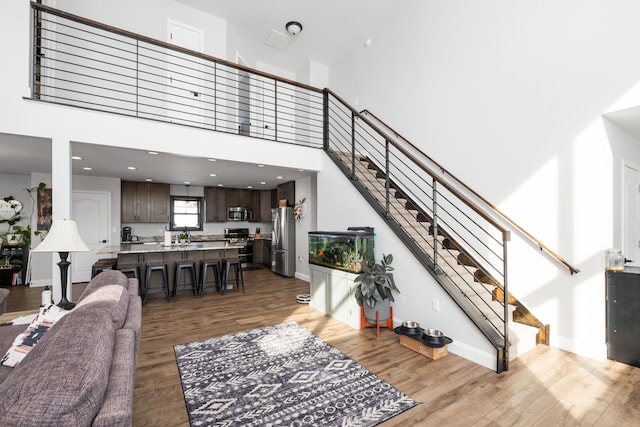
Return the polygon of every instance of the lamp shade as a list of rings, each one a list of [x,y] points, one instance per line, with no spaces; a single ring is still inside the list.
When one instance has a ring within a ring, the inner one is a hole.
[[[32,252],[79,252],[90,251],[81,238],[78,231],[75,220],[64,220],[54,220],[50,229],[46,237]]]

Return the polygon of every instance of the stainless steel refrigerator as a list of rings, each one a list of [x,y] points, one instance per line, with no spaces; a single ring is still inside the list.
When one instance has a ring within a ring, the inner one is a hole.
[[[296,259],[295,248],[295,222],[293,208],[278,208],[275,213],[272,240],[272,271],[278,274],[288,277],[293,277],[295,274],[295,263]]]

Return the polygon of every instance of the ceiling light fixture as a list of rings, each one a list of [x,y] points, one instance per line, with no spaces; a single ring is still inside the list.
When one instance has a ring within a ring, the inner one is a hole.
[[[74,160],[82,160],[83,158],[79,156],[72,156],[71,158]]]
[[[303,28],[302,24],[296,21],[290,21],[285,26],[287,31],[291,36],[295,36],[301,32]]]

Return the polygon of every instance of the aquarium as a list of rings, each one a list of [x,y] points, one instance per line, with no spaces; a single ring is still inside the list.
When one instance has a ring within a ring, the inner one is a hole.
[[[324,266],[350,272],[357,273],[361,272],[363,260],[367,259],[371,262],[374,262],[374,235],[372,229],[367,229],[360,231],[332,232],[316,231],[308,233],[309,261],[312,264]]]

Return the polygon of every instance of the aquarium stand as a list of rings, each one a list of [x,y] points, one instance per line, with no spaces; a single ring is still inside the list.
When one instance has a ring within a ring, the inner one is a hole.
[[[365,327],[376,327],[377,331],[377,337],[380,338],[380,328],[388,327],[392,332],[394,328],[393,323],[393,307],[389,307],[389,316],[385,323],[379,323],[379,312],[380,311],[376,310],[376,323],[374,324],[370,323],[364,316],[364,307],[360,306],[360,328],[361,332]]]

